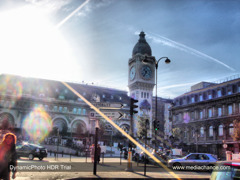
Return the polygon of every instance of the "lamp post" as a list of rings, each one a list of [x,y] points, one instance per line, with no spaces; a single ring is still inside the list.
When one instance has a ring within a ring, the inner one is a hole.
[[[154,58],[155,62],[154,60],[156,72],[155,79],[156,77],[155,82],[156,80],[156,87],[155,102],[155,125],[157,125],[157,118],[158,120],[157,115],[157,108],[158,104],[157,99],[157,76],[158,64],[162,59],[165,59],[165,63],[168,64],[172,61],[167,57],[161,57],[160,59],[156,60]],[[155,151],[157,151],[157,132],[154,128],[155,134],[154,132],[155,136]],[[147,61],[146,55],[143,61],[143,63],[148,63],[149,61],[148,59]]]
[[[156,89],[155,104],[155,122],[157,125],[157,119],[158,121],[157,114],[157,104],[158,106],[157,97],[157,77],[158,63],[161,61],[159,60],[165,59],[165,63],[168,64],[171,62],[169,58],[168,60],[168,57],[162,57],[157,61],[155,60],[156,75]],[[157,132],[155,129],[155,153],[157,150]]]

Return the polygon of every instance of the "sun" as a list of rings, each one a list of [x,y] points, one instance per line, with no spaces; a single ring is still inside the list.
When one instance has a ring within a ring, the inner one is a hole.
[[[69,73],[77,70],[77,62],[71,52],[71,48],[64,37],[56,26],[51,23],[44,10],[31,6],[27,6],[7,11],[0,13],[0,47],[1,51],[0,56],[1,61],[0,74],[5,73],[41,78],[56,79],[56,80],[63,79],[69,71]]]

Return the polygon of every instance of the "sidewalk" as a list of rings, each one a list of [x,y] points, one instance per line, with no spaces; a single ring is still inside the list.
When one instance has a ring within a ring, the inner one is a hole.
[[[172,179],[176,179],[176,177],[183,179],[210,179],[210,173],[206,172],[182,171],[172,171],[172,175],[162,168],[158,167],[148,164],[147,167],[146,176],[144,176],[144,164],[133,162],[132,166],[133,172],[127,172],[126,169],[128,167],[127,160],[121,158],[121,166],[120,163],[120,158],[104,158],[104,162],[101,161],[97,166],[96,176],[93,173],[94,165],[88,157],[86,164],[86,158],[82,157],[75,157],[71,158],[71,162],[69,157],[65,156],[66,157],[59,157],[55,161],[55,157],[49,157],[41,161],[37,160],[30,161],[27,159],[20,159],[18,164],[20,165],[22,162],[24,166],[28,163],[36,165],[43,165],[44,163],[48,163],[53,165],[57,163],[63,165],[67,164],[67,165],[71,164],[71,170],[64,171],[58,171],[54,170],[48,171],[33,171],[29,172],[18,171],[16,180],[21,180],[25,179],[34,180],[39,180],[37,179],[43,180],[50,179],[48,180],[63,179],[68,179],[72,180],[79,179],[98,179],[96,178],[105,179],[144,179],[142,178],[157,179],[165,178]],[[173,175],[176,174],[174,177]]]

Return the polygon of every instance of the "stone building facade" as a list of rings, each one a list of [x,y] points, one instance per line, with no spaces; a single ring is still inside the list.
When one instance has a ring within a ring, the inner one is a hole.
[[[202,82],[196,85],[192,86],[191,91],[175,98],[174,98],[172,106],[170,110],[170,114],[173,125],[173,128],[179,128],[181,133],[178,141],[173,146],[181,146],[187,152],[202,152],[215,154],[224,159],[226,150],[229,150],[235,153],[239,153],[239,141],[233,141],[232,137],[234,130],[234,120],[240,121],[240,78],[235,78],[237,79],[230,80],[220,83],[214,83]],[[223,148],[223,144],[227,144],[227,149]]]

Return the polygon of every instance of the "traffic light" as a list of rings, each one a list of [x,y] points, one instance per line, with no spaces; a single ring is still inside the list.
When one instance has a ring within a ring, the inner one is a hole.
[[[154,121],[154,128],[156,131],[160,129],[160,121]]]
[[[132,115],[136,113],[138,113],[138,111],[134,109],[139,107],[137,106],[139,105],[134,104],[138,102],[139,101],[132,98],[130,100],[130,115]]]

